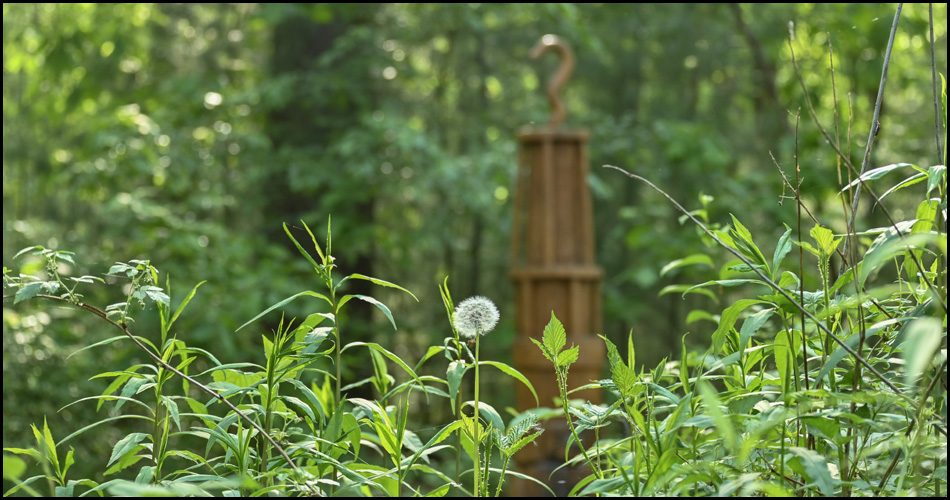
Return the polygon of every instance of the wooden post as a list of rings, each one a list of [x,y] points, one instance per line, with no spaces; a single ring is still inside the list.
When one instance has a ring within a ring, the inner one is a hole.
[[[537,56],[550,46],[562,53],[562,65],[548,89],[555,112],[547,129],[524,129],[518,136],[520,147],[518,174],[516,182],[511,255],[511,275],[516,287],[518,337],[515,342],[513,356],[515,367],[529,379],[537,391],[542,406],[556,407],[554,399],[559,396],[554,368],[529,338],[539,339],[553,312],[566,328],[568,346],[580,345],[580,357],[570,370],[567,386],[574,388],[602,378],[601,369],[606,358],[604,342],[595,335],[602,329],[600,287],[602,272],[594,263],[592,206],[587,181],[588,168],[587,145],[589,134],[585,131],[562,131],[558,125],[566,116],[556,93],[569,76],[573,60],[568,46],[555,37],[547,34],[533,52]],[[539,445],[524,447],[515,457],[518,469],[549,484],[558,496],[566,496],[575,483],[590,472],[585,464],[572,470],[563,467],[553,478],[549,475],[564,462],[564,450],[569,434],[566,422],[561,418],[545,422],[545,433],[535,441]],[[544,495],[545,491],[527,481],[514,481],[514,496]],[[534,398],[526,387],[517,387],[517,409],[522,411],[535,407]],[[596,403],[602,401],[599,391],[588,390],[570,395]]]

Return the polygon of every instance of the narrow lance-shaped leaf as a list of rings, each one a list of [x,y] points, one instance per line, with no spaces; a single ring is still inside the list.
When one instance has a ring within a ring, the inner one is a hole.
[[[239,331],[246,326],[264,316],[270,312],[291,302],[297,298],[303,296],[312,296],[326,301],[328,304],[331,303],[329,299],[323,295],[312,291],[304,291],[287,298],[270,307],[247,322],[239,327],[236,331]]]
[[[356,279],[369,281],[375,284],[386,287],[398,289],[410,295],[418,302],[418,298],[410,291],[398,285],[376,278],[354,273],[340,280],[336,287],[337,288],[349,279]]]

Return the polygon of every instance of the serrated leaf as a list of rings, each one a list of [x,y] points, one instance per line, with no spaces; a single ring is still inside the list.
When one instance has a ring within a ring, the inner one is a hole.
[[[564,327],[556,317],[552,310],[551,319],[544,329],[542,339],[544,345],[552,356],[557,356],[566,345],[566,333]]]
[[[18,258],[22,255],[28,252],[35,250],[40,251],[44,250],[44,247],[39,245],[34,245],[36,246],[30,246],[22,249],[14,255],[14,259]]]
[[[821,254],[827,256],[834,252],[841,240],[841,238],[835,239],[832,231],[819,225],[815,225],[809,233],[818,245],[818,249]]]
[[[579,356],[579,346],[575,346],[562,352],[558,356],[556,365],[559,367],[566,367],[576,362]]]
[[[541,351],[544,356],[550,361],[554,364],[554,358],[547,348],[543,344],[537,340],[529,337],[529,338]]]
[[[14,304],[16,304],[22,301],[31,299],[41,292],[46,282],[32,282],[22,287],[15,293]]]

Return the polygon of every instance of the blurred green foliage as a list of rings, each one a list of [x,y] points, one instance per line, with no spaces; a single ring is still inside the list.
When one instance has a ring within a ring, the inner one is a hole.
[[[795,115],[805,102],[790,59],[789,32],[806,87],[826,128],[839,128],[843,147],[860,164],[894,10],[892,5],[812,4],[778,5],[463,4],[243,5],[167,4],[4,4],[3,13],[3,260],[8,267],[15,252],[34,243],[83,255],[80,272],[101,275],[116,261],[148,258],[182,290],[207,280],[178,327],[190,345],[212,348],[222,362],[242,360],[257,350],[256,335],[234,334],[236,327],[313,279],[280,230],[302,218],[316,227],[332,213],[336,240],[348,242],[338,264],[346,272],[370,273],[407,287],[421,299],[418,306],[399,293],[381,297],[401,318],[399,333],[363,324],[364,333],[408,360],[446,333],[437,285],[447,274],[457,296],[491,295],[502,311],[497,343],[484,346],[483,358],[505,359],[514,334],[512,290],[506,273],[518,128],[547,121],[549,109],[541,89],[558,62],[553,57],[531,62],[527,52],[544,33],[556,33],[572,43],[579,63],[566,91],[569,127],[589,128],[598,264],[604,268],[604,334],[616,342],[632,327],[644,365],[677,350],[683,332],[699,343],[709,341],[711,322],[686,324],[686,312],[708,303],[700,295],[657,294],[666,284],[702,281],[708,270],[691,266],[660,276],[667,262],[701,250],[703,243],[659,197],[598,167],[613,163],[650,178],[690,208],[700,207],[700,194],[716,194],[706,213],[712,223],[726,223],[733,212],[765,239],[774,240],[794,217],[769,152],[787,173],[794,169]],[[101,367],[134,363],[138,353],[108,348],[66,359],[69,354],[108,335],[94,321],[69,310],[26,304],[4,309],[3,446],[23,445],[32,424],[47,416],[53,429],[65,420],[74,429],[87,420],[88,404],[62,408],[100,385],[87,379]],[[891,64],[880,135],[871,159],[894,157],[927,167],[935,162],[930,77],[926,4],[904,6]],[[833,153],[803,110],[797,150],[805,194],[838,232],[845,227],[834,194],[840,187]],[[107,453],[122,429],[110,429],[76,447],[78,465]],[[946,4],[934,5],[938,70],[946,74]],[[103,306],[120,299],[95,292],[84,299]],[[294,304],[287,316],[305,317],[307,306]],[[28,273],[40,260],[16,262]],[[830,70],[829,49],[834,48],[834,90]]]

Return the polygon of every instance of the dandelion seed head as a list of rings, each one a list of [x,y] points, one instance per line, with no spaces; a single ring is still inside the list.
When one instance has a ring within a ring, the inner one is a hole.
[[[474,338],[478,335],[485,335],[494,329],[500,319],[500,315],[498,309],[490,299],[482,296],[474,296],[464,300],[456,306],[454,317],[454,324],[461,337],[468,339]]]

